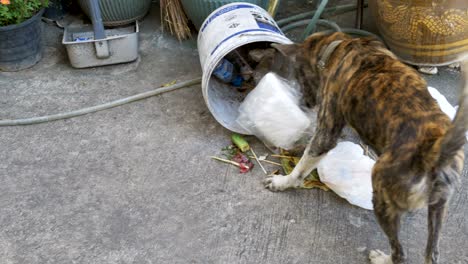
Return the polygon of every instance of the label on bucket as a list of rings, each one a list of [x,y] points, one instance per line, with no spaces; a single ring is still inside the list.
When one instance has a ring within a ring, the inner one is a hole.
[[[203,68],[207,57],[212,56],[228,42],[234,38],[245,34],[254,33],[273,34],[286,38],[279,28],[276,23],[267,11],[255,5],[246,3],[234,3],[222,7],[215,11],[206,19],[201,28],[198,40],[198,46],[200,54],[200,60]]]

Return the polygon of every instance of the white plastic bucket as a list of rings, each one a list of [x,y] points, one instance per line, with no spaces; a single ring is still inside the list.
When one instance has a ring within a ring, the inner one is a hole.
[[[268,12],[260,7],[250,3],[237,2],[222,6],[209,15],[202,25],[198,37],[198,47],[200,58],[200,62],[203,70],[202,87],[203,95],[208,108],[216,120],[223,126],[232,131],[243,134],[249,134],[249,132],[239,126],[236,122],[239,106],[247,94],[238,91],[234,88],[211,76],[215,67],[226,55],[235,49],[250,43],[261,42],[267,42],[285,44],[290,44],[293,42],[284,35]]]

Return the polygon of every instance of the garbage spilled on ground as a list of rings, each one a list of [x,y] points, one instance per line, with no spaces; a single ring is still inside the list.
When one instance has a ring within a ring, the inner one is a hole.
[[[238,166],[242,174],[254,169],[254,159],[265,174],[289,174],[300,159],[300,153],[287,152],[292,149],[303,149],[304,143],[312,137],[314,113],[304,107],[301,94],[297,86],[292,82],[286,80],[273,73],[266,73],[259,81],[255,89],[250,90],[238,109],[239,113],[236,121],[247,131],[261,140],[270,150],[274,150],[275,154],[265,154],[259,157],[253,151],[244,138],[234,133],[232,139],[233,145],[226,148],[230,155],[225,155],[226,159],[214,158]],[[372,201],[372,190],[371,173],[376,157],[365,147],[366,151],[360,146],[351,142],[345,141],[340,143],[325,156],[314,171],[305,179],[302,188],[319,188],[323,190],[331,190],[352,204],[369,210],[373,210]],[[455,116],[456,108],[452,106],[442,94],[432,87],[428,87],[429,92],[438,103],[441,108],[452,120]],[[271,173],[266,171],[262,163],[279,167]],[[252,82],[257,83],[254,77]],[[254,69],[253,76],[257,73]]]
[[[232,137],[232,145],[223,149],[224,157],[212,158],[238,167],[241,173],[247,173],[257,166],[266,174],[270,174],[262,164],[273,165],[280,169],[274,169],[273,174],[289,174],[300,159],[303,149],[314,133],[315,113],[305,107],[305,103],[299,86],[292,81],[289,75],[289,67],[282,57],[270,45],[274,43],[287,44],[293,43],[281,31],[274,20],[265,10],[249,4],[231,4],[218,9],[207,18],[201,27],[198,43],[203,74],[202,88],[204,98],[210,111],[218,122],[231,131],[248,135],[253,135],[260,139],[273,153],[258,156],[243,138],[237,134]],[[319,188],[325,190],[330,189],[351,203],[366,209],[372,210],[372,190],[371,173],[375,159],[367,149],[351,142],[341,142],[320,161],[317,169],[306,178],[302,188]],[[439,103],[443,111],[453,118],[456,111],[438,91],[430,87],[431,94]]]

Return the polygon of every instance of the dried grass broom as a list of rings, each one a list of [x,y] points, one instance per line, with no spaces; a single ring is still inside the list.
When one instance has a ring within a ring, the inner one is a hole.
[[[186,39],[191,37],[191,31],[188,25],[188,19],[181,4],[180,0],[160,0],[161,20],[163,27],[169,29],[170,33],[176,36],[179,41]]]

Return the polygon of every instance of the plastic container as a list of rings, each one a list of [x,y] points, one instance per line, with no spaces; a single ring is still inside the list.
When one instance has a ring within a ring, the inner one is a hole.
[[[236,71],[234,64],[233,64],[226,59],[222,59],[215,68],[213,73],[217,78],[226,83],[230,83],[237,87],[239,87],[242,85],[243,79],[241,75]]]
[[[218,64],[227,54],[240,47],[254,43],[270,43],[291,44],[292,42],[281,31],[273,19],[267,11],[256,5],[249,3],[238,2],[226,5],[219,8],[209,15],[201,27],[198,38],[198,48],[200,57],[200,61],[203,71],[202,86],[203,96],[208,108],[216,120],[223,126],[232,131],[243,134],[248,134],[250,133],[237,124],[238,110],[240,104],[248,93],[238,91],[228,84],[224,83],[213,76],[213,71]]]
[[[78,26],[65,28],[62,43],[66,48],[71,65],[76,68],[82,68],[100,66],[135,61],[138,57],[138,31],[139,33],[138,22],[133,26],[120,28],[108,29],[105,30],[105,34],[106,38],[102,40],[95,40],[92,26]],[[110,56],[106,57],[100,57],[96,50],[97,48],[103,42],[107,42],[108,49]]]

